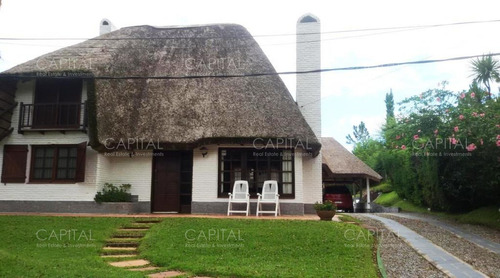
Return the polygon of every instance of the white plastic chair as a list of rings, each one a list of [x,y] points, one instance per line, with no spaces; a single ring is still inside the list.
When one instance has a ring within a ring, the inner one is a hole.
[[[256,215],[267,213],[276,215],[281,215],[280,210],[279,200],[278,187],[278,182],[273,180],[269,180],[264,182],[262,190],[262,194],[258,194],[257,207],[257,211]],[[274,204],[275,206],[274,210],[270,211],[266,211],[262,210],[262,204]]]
[[[228,210],[227,214],[228,216],[232,213],[245,213],[247,217],[248,216],[250,211],[250,201],[249,186],[247,181],[240,180],[236,180],[233,187],[233,192],[229,194]],[[242,204],[246,204],[246,210],[234,210],[232,209],[232,205],[233,203]]]

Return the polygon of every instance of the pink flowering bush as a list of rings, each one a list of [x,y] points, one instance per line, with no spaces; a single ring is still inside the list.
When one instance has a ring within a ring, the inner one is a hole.
[[[471,209],[479,205],[496,204],[500,195],[500,135],[500,99],[493,94],[491,98],[474,83],[468,90],[456,93],[443,89],[434,89],[406,99],[400,103],[400,113],[394,123],[385,127],[384,131],[388,150],[385,156],[385,162],[387,174],[397,192],[402,198],[406,198],[417,204],[424,205],[436,209],[454,211]],[[401,134],[415,134],[406,137]]]

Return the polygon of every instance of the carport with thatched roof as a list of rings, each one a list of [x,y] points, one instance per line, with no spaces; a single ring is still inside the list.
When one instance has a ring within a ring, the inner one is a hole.
[[[361,187],[364,181],[367,192],[369,192],[370,182],[379,182],[383,178],[376,172],[344,147],[332,137],[321,137],[322,149],[322,174],[323,184],[331,185],[342,184],[357,184]],[[370,205],[370,194],[367,194],[367,204]]]

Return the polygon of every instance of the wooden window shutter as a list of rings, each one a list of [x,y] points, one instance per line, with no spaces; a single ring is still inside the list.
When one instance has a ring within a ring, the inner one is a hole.
[[[25,183],[26,177],[28,146],[26,145],[5,145],[4,147],[2,172],[1,181],[3,183]]]
[[[77,162],[76,169],[75,182],[84,182],[85,180],[85,174],[86,154],[87,142],[83,142],[77,145]]]

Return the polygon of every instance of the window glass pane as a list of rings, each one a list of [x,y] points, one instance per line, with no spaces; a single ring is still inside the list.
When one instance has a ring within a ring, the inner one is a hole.
[[[59,157],[67,157],[68,155],[68,149],[66,148],[59,148]]]
[[[39,179],[43,178],[43,170],[41,169],[35,169],[34,173],[34,177],[35,179]]]
[[[292,173],[288,172],[284,173],[283,174],[283,182],[292,182]]]
[[[283,161],[282,164],[282,170],[285,171],[292,171],[292,161]]]
[[[43,158],[36,158],[35,161],[34,167],[37,168],[43,168],[44,160]]]
[[[54,148],[50,147],[49,148],[45,148],[45,155],[43,156],[48,157],[53,157],[54,155]]]
[[[69,169],[68,171],[67,178],[70,179],[74,179],[76,176],[76,169]]]
[[[67,158],[63,157],[65,158],[59,158],[58,163],[58,169],[63,168],[67,168],[67,164],[68,162]]]
[[[65,169],[58,169],[57,174],[57,179],[65,179],[67,174],[67,170]]]
[[[292,184],[283,184],[283,194],[292,194]]]
[[[40,148],[36,148],[35,151],[35,157],[38,158],[42,158],[44,157],[44,153],[45,153],[44,149]]]
[[[71,148],[68,150],[70,151],[69,154],[70,157],[75,157],[76,159],[77,155],[77,148],[75,147]]]
[[[75,158],[71,158],[67,161],[69,161],[68,166],[70,168],[76,168],[76,163],[77,159]]]
[[[44,169],[43,172],[42,179],[50,179],[52,176],[52,169]]]
[[[241,168],[236,168],[234,172],[234,178],[235,182],[237,180],[242,180],[242,175]]]

